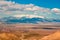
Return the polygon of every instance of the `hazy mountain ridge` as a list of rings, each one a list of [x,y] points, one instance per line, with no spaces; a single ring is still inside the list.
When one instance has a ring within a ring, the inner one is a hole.
[[[60,20],[58,19],[47,19],[35,17],[31,18],[23,17],[18,18],[14,17],[5,17],[3,18],[2,19],[1,17],[0,22],[11,23],[34,23],[47,22],[60,22]]]

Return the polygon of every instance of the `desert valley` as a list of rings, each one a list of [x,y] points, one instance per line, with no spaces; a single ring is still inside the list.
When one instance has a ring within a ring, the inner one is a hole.
[[[48,25],[50,24],[46,25],[38,24],[2,24],[1,22],[0,27],[0,40],[60,40],[60,25],[58,25],[56,24],[55,26],[55,23],[51,25],[52,24]]]

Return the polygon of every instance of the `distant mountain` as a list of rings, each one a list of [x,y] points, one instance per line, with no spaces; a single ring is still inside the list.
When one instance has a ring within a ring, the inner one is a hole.
[[[2,18],[0,21],[7,23],[34,23],[43,22],[44,20],[45,19],[39,18],[29,18],[23,17],[19,18],[13,17],[4,17],[6,18]]]
[[[60,20],[58,19],[47,19],[35,17],[31,18],[25,17],[19,17],[21,18],[15,17],[3,17],[5,18],[1,18],[0,21],[0,22],[9,23],[30,23],[34,24],[42,22],[60,22]]]

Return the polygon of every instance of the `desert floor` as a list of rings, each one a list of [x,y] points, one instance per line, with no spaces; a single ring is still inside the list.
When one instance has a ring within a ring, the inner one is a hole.
[[[57,25],[32,25],[34,26],[30,25],[7,25],[5,24],[3,25],[4,24],[0,25],[0,40],[56,40],[60,40],[60,29],[59,25],[55,26]],[[53,34],[58,35],[56,38],[56,39],[52,37],[55,37]],[[49,35],[53,35],[54,36],[51,36]],[[31,27],[30,28],[30,26],[31,26]],[[59,32],[58,33],[58,31],[59,31]],[[46,38],[46,36],[47,36],[47,37]],[[50,37],[49,38],[49,36],[50,36]],[[49,39],[47,39],[47,38],[48,38]]]

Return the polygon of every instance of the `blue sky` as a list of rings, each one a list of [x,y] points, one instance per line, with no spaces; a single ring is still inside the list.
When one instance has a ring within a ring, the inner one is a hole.
[[[0,17],[4,17],[11,16],[20,17],[24,16],[35,17],[47,18],[52,19],[50,18],[60,19],[60,0],[6,0],[8,1],[2,0],[4,1],[0,1]],[[50,8],[51,8],[51,9],[50,10]]]
[[[25,4],[30,4],[31,3],[38,6],[48,8],[60,8],[60,0],[7,0],[10,1],[15,1],[16,3]]]

